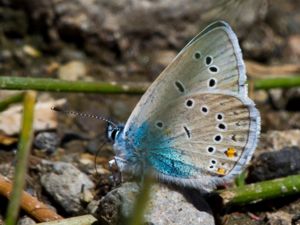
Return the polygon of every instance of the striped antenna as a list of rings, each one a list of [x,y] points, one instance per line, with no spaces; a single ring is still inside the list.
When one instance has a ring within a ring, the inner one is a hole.
[[[99,116],[86,113],[78,112],[74,111],[70,111],[64,110],[60,108],[53,106],[55,107],[51,107],[51,110],[55,110],[54,111],[63,113],[69,115],[71,115],[79,117],[83,117],[92,118],[105,121],[106,122],[110,124],[115,128],[113,129],[118,129],[118,127],[115,123],[111,121],[106,118]]]

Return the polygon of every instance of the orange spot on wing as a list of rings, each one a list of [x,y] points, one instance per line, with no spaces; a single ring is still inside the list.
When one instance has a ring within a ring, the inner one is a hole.
[[[224,168],[218,168],[217,170],[217,174],[221,175],[225,175],[225,171],[226,172]]]
[[[228,158],[232,158],[237,156],[236,150],[232,147],[229,147],[225,152],[225,153]]]

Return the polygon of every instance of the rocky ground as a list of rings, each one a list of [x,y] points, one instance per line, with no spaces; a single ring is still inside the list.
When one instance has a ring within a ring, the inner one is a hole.
[[[269,1],[232,0],[228,1],[158,0],[154,1],[144,0],[76,0],[42,0],[38,1],[32,0],[16,1],[0,0],[0,76],[13,76],[57,78],[67,80],[100,81],[153,81],[185,44],[189,40],[210,22],[219,19],[227,20],[238,35],[245,59],[249,62],[259,63],[264,66],[299,65],[300,59],[300,2],[279,0]],[[120,224],[130,214],[135,197],[139,191],[140,186],[132,182],[119,183],[114,180],[108,162],[113,156],[112,148],[108,143],[99,151],[105,139],[105,122],[83,118],[74,118],[47,112],[53,104],[54,99],[61,99],[57,104],[65,104],[66,108],[105,116],[124,123],[141,96],[80,94],[68,93],[51,93],[39,92],[40,113],[40,127],[35,130],[34,142],[27,180],[27,191],[55,209],[61,215],[67,217],[91,213],[101,220],[102,224]],[[153,208],[144,216],[149,224],[282,224],[298,223],[300,209],[299,195],[220,210],[194,190],[187,193],[155,184],[150,204]],[[253,96],[262,116],[262,133],[259,145],[249,170],[246,182],[256,182],[299,173],[300,169],[300,100],[299,89],[294,88],[287,90],[255,91]],[[15,108],[5,115],[5,111],[0,114],[0,173],[12,179],[18,129],[12,129],[20,118],[20,109]],[[0,201],[5,203],[0,205],[0,220],[5,215],[6,200],[0,196]],[[19,224],[34,223],[23,212]],[[0,91],[1,98],[10,95],[11,91]],[[5,119],[8,113],[14,120]],[[96,164],[94,155],[97,151]],[[46,122],[50,127],[45,128]]]

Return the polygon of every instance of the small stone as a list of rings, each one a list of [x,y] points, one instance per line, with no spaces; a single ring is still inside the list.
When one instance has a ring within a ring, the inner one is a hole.
[[[282,211],[278,211],[278,212],[271,213],[267,213],[267,216],[268,224],[273,225],[288,225],[292,224],[292,215],[286,212]]]
[[[57,62],[51,62],[50,64],[46,66],[45,71],[46,69],[47,74],[52,74],[59,69],[60,64]]]
[[[262,90],[259,90],[255,91],[253,98],[253,99],[256,103],[260,102],[258,103],[266,103],[268,100],[268,93],[266,91]]]
[[[33,225],[37,223],[31,218],[27,216],[23,216],[23,217],[19,219],[17,225]]]
[[[87,211],[91,214],[95,214],[97,211],[100,201],[101,200],[93,200],[88,204],[87,209]]]
[[[50,170],[46,174],[42,175],[41,180],[42,185],[46,190],[53,198],[56,201],[63,207],[65,211],[69,213],[74,214],[82,213],[85,209],[81,203],[82,201],[82,194],[85,189],[90,189],[94,188],[94,184],[87,175],[83,173],[70,163],[58,162],[52,163],[48,161],[43,161],[43,167],[47,166]]]
[[[75,48],[70,48],[66,46],[61,50],[61,57],[64,62],[75,61],[73,60],[78,61],[80,62],[85,60],[86,58],[86,56],[84,52],[79,49]]]
[[[188,224],[200,224],[211,225],[215,224],[211,211],[208,205],[198,192],[193,195],[193,192],[188,192],[190,196],[189,197],[194,203],[187,201],[187,197],[176,191],[171,190],[163,186],[159,185],[154,185],[152,191],[152,197],[149,203],[150,207],[149,212],[145,216],[146,221],[150,224],[160,225],[171,224],[183,225]]]
[[[293,130],[277,131],[269,131],[264,135],[262,135],[261,141],[260,141],[255,154],[258,158],[258,155],[264,152],[275,151],[277,151],[286,147],[299,146],[300,146],[300,130],[298,129],[291,129]]]
[[[29,45],[24,45],[23,48],[24,53],[34,58],[37,58],[41,56],[41,52],[39,51],[35,48]]]
[[[55,152],[57,149],[59,145],[60,140],[58,136],[55,132],[41,132],[36,135],[34,142],[35,147],[41,150],[45,151],[50,154]]]
[[[144,217],[146,224],[164,225],[165,224],[175,224],[179,225],[188,224],[203,224],[207,225],[214,224],[214,219],[208,206],[197,191],[197,196],[192,197],[194,204],[190,202],[180,193],[161,185],[153,185],[151,198],[148,204],[148,209]],[[124,220],[128,219],[132,213],[133,207],[137,195],[140,189],[136,183],[124,183],[122,186],[108,193],[105,197],[100,200],[97,217],[111,224],[124,224]],[[195,205],[197,200],[197,205]]]
[[[91,191],[87,189],[84,189],[83,194],[82,192],[81,198],[82,202],[86,203],[90,203],[93,199],[94,197]]]
[[[289,37],[288,42],[288,43],[293,55],[298,55],[296,56],[300,57],[300,34],[296,35],[293,35]]]
[[[10,50],[2,49],[1,48],[0,55],[0,61],[1,63],[5,62],[9,62],[9,60],[11,60],[13,56],[12,52]]]
[[[269,59],[269,55],[275,54],[275,50],[283,46],[284,42],[282,38],[275,33],[268,25],[264,24],[258,24],[257,26],[253,26],[251,30],[249,32],[245,39],[242,43],[242,47],[246,56],[257,59],[258,60],[267,60]]]
[[[0,144],[6,146],[8,146],[18,142],[18,139],[15,137],[8,136],[0,133]]]
[[[123,217],[128,219],[131,214],[136,197],[139,191],[139,186],[135,183],[125,183],[119,187],[115,189],[110,192],[100,200],[100,203],[98,208],[96,217],[107,222],[108,224],[113,225],[122,224]]]
[[[249,172],[248,179],[252,182],[274,179],[275,178],[284,177],[290,175],[296,174],[300,172],[300,163],[299,165],[300,157],[300,151],[299,147],[293,146],[295,147],[288,147],[284,148],[279,151],[271,152],[265,152],[259,155],[253,163],[251,167]]]
[[[71,61],[66,64],[60,67],[58,71],[58,76],[59,78],[64,80],[75,81],[81,79],[85,77],[87,73],[87,69],[85,64],[83,62],[79,61]]]
[[[276,108],[281,109],[285,108],[286,104],[286,100],[287,99],[283,98],[283,90],[281,89],[275,88],[277,89],[272,89],[269,91],[269,95],[272,102]]]

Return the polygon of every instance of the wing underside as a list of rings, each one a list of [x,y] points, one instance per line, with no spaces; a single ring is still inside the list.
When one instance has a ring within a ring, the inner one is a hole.
[[[246,75],[241,53],[236,36],[228,25],[224,22],[217,22],[208,27],[191,41],[153,83],[141,99],[126,124],[124,130],[125,140],[131,137],[136,138],[137,148],[147,155],[147,162],[160,178],[188,184],[202,184],[206,178],[208,183],[217,183],[230,178],[240,172],[250,159],[257,143],[260,127],[260,116],[253,103],[247,96]],[[146,132],[141,136],[131,129],[141,127],[147,124]]]

